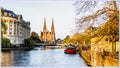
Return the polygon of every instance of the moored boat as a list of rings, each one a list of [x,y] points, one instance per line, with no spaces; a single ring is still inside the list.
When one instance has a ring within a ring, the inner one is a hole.
[[[64,52],[67,54],[76,54],[76,47],[72,45],[69,45],[65,50]]]

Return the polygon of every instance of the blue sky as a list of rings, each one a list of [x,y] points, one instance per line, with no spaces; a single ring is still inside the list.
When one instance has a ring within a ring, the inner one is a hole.
[[[1,0],[2,7],[6,9],[12,10],[13,11],[17,14],[22,14],[24,19],[27,21],[30,21],[31,23],[31,32],[34,31],[38,33],[40,36],[40,32],[43,28],[44,18],[46,18],[47,29],[50,31],[51,26],[52,22],[52,18],[54,18],[54,22],[56,35],[57,38],[61,38],[62,39],[66,37],[66,35],[72,35],[74,31],[73,31],[75,28],[75,13],[74,4],[73,6],[74,1],[72,0],[67,0],[69,1],[65,0],[66,1],[62,0],[63,1],[59,0],[55,1],[56,0]]]

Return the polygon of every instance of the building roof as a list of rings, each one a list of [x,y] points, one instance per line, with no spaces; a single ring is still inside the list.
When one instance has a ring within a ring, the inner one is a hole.
[[[9,13],[15,16],[10,16],[17,19],[18,19],[18,15],[16,15],[13,11],[6,9],[4,9],[5,14],[6,13]]]
[[[29,21],[25,21],[22,16],[22,15],[15,14],[13,11],[6,9],[2,8],[1,10],[5,11],[3,12],[8,14],[3,14],[5,15],[3,16],[14,18],[19,19],[20,17],[20,22],[25,25],[29,28],[30,24],[30,22]],[[10,15],[9,16],[9,14],[10,14]]]
[[[10,10],[4,9],[4,12],[11,13],[12,14],[16,14],[14,12]]]

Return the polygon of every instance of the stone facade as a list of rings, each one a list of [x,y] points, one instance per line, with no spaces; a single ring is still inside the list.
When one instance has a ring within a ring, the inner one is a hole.
[[[14,45],[24,44],[24,39],[26,39],[30,37],[30,33],[31,29],[30,26],[30,22],[24,20],[22,16],[23,15],[18,15],[13,12],[13,11],[5,9],[2,8],[1,11],[2,11],[1,22],[5,23],[7,27],[7,31],[3,34],[3,37],[6,38],[10,39],[11,43]]]

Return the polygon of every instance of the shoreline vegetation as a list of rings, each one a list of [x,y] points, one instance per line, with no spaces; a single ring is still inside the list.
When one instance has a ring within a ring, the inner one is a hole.
[[[25,39],[24,42],[26,44],[15,45],[11,44],[10,40],[6,38],[3,38],[2,40],[2,44],[1,49],[4,50],[16,50],[29,49],[30,50],[34,48],[35,41],[31,38]]]

